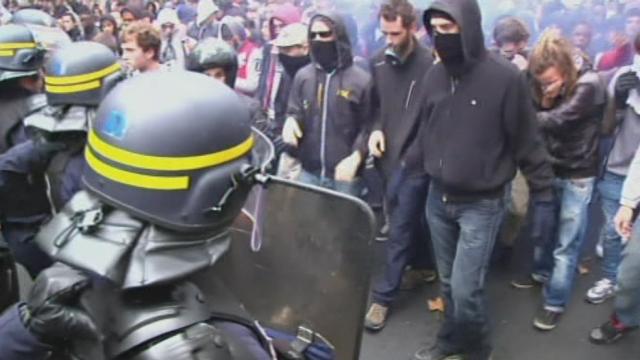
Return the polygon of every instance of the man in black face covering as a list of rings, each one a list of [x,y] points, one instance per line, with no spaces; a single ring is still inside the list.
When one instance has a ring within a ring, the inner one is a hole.
[[[479,6],[475,0],[435,0],[424,14],[424,23],[428,32],[432,36],[439,62],[426,75],[421,85],[425,90],[421,112],[421,128],[418,136],[421,143],[425,169],[431,178],[426,211],[445,303],[445,318],[433,347],[420,349],[413,357],[418,360],[440,360],[461,354],[465,360],[486,360],[490,358],[491,347],[485,289],[485,279],[491,254],[504,213],[505,187],[514,177],[518,167],[528,180],[532,202],[547,202],[552,200],[553,173],[535,122],[535,116],[525,76],[505,59],[485,50]]]
[[[311,56],[313,63],[299,70],[294,79],[289,98],[287,115],[282,134],[284,142],[294,147],[297,159],[301,162],[302,170],[300,181],[358,196],[359,192],[358,176],[367,148],[367,131],[369,124],[371,105],[370,83],[371,77],[363,70],[353,65],[351,47],[342,18],[336,14],[318,14],[311,19],[308,34],[311,47]]]

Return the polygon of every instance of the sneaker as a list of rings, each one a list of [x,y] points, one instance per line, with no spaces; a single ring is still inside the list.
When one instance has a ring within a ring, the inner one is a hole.
[[[635,328],[624,327],[618,320],[614,317],[599,327],[594,329],[590,333],[589,340],[593,343],[599,345],[607,344],[611,344],[617,341],[621,338],[627,333],[635,329]]]
[[[529,289],[538,286],[542,285],[548,280],[545,276],[538,274],[532,274],[528,275],[524,275],[511,281],[511,286],[518,289]]]
[[[442,352],[438,347],[434,346],[432,347],[424,347],[418,350],[414,355],[413,360],[463,360],[462,355],[458,354],[449,354]]]
[[[594,286],[589,289],[586,295],[586,299],[588,303],[595,304],[600,304],[604,302],[615,295],[616,285],[610,280],[605,278],[600,280],[596,282]]]
[[[549,331],[554,329],[557,325],[560,319],[562,313],[548,310],[543,308],[541,308],[538,312],[533,321],[533,326],[539,330],[545,331]]]
[[[384,242],[388,240],[388,238],[389,228],[388,223],[385,223],[379,230],[377,235],[376,236],[375,240],[379,242]]]
[[[389,308],[388,306],[380,305],[382,304],[373,303],[370,307],[367,313],[364,324],[365,328],[371,331],[379,331],[385,326]]]
[[[436,281],[437,277],[436,271],[432,270],[427,270],[411,269],[404,272],[400,286],[400,290],[412,290],[423,284],[427,284]]]
[[[602,241],[601,241],[597,243],[595,252],[597,257],[601,259],[604,257],[604,252],[603,248]]]

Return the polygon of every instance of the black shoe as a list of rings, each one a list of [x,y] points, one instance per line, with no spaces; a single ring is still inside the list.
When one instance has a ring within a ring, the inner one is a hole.
[[[611,344],[617,341],[623,337],[627,333],[631,331],[635,330],[635,328],[625,327],[618,322],[613,318],[599,327],[592,330],[590,334],[589,339],[593,344],[602,345]]]
[[[384,242],[388,240],[389,230],[389,228],[388,223],[385,223],[379,230],[376,236],[375,240],[379,242]]]
[[[534,287],[543,285],[547,280],[544,276],[536,274],[530,274],[525,275],[520,275],[515,279],[511,281],[510,285],[517,289],[529,289]]]
[[[432,347],[424,347],[419,349],[414,355],[413,360],[463,360],[462,355],[458,354],[449,354],[442,352],[438,347],[434,346]]]
[[[533,321],[534,327],[540,330],[545,331],[549,331],[554,329],[557,325],[561,317],[562,313],[548,310],[543,308],[541,308],[538,312]]]

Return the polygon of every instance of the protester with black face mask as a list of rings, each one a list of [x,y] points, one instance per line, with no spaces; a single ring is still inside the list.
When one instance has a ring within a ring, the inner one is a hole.
[[[415,10],[408,0],[392,0],[382,6],[379,14],[381,30],[388,45],[372,58],[370,65],[373,81],[373,92],[375,120],[369,142],[369,152],[377,158],[377,163],[382,169],[386,182],[386,200],[389,217],[389,242],[386,249],[386,264],[384,277],[374,283],[371,305],[365,320],[365,327],[370,330],[380,330],[385,324],[389,308],[401,283],[405,267],[410,264],[413,269],[405,274],[404,288],[411,287],[411,279],[435,281],[434,267],[428,250],[430,246],[422,217],[428,185],[428,177],[423,170],[420,150],[416,140],[415,132],[419,118],[416,111],[420,106],[420,94],[424,89],[416,87],[419,81],[433,64],[432,52],[419,43],[415,36],[416,24]]]
[[[529,88],[524,74],[506,60],[485,50],[480,10],[476,0],[435,0],[424,14],[424,22],[428,32],[432,36],[439,62],[427,73],[421,85],[426,93],[422,100],[420,139],[422,146],[425,169],[431,178],[426,211],[445,303],[444,321],[438,334],[434,347],[420,349],[413,357],[418,360],[440,360],[459,354],[465,359],[488,360],[492,351],[489,335],[489,324],[485,283],[490,257],[505,210],[504,198],[507,185],[514,177],[519,167],[528,181],[532,202],[552,202],[553,172],[539,134]]]
[[[365,71],[353,65],[353,59],[350,42],[342,18],[337,14],[318,14],[311,19],[308,34],[311,45],[311,56],[313,64],[305,67],[296,74],[290,93],[287,115],[282,134],[284,142],[296,148],[296,158],[302,163],[302,171],[299,180],[308,183],[325,187],[354,195],[359,195],[358,175],[366,152],[367,132],[371,106],[370,82],[371,78]]]
[[[286,26],[280,30],[278,37],[271,43],[278,48],[278,60],[283,69],[274,104],[276,133],[281,134],[286,117],[287,106],[293,81],[298,71],[309,64],[311,60],[309,55],[308,32],[307,26],[300,23],[295,23]],[[299,176],[300,170],[300,163],[293,157],[288,152],[295,154],[295,148],[288,147],[284,143],[280,135],[274,142],[277,154],[279,157],[277,174],[282,177],[289,179],[295,179]]]

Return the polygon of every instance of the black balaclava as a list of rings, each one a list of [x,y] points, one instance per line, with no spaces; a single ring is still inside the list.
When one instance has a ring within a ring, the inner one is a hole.
[[[281,63],[283,67],[289,76],[294,77],[297,72],[303,67],[310,63],[310,59],[309,55],[299,56],[292,56],[281,53],[279,53],[278,56]]]
[[[325,71],[329,72],[333,72],[337,68],[338,64],[338,55],[337,42],[335,41],[326,42],[313,40],[315,41],[311,41],[311,50],[313,54],[314,59]]]
[[[465,61],[465,57],[461,33],[453,34],[442,34],[434,31],[433,42],[434,40],[434,47],[440,59],[451,75],[461,75]]]

